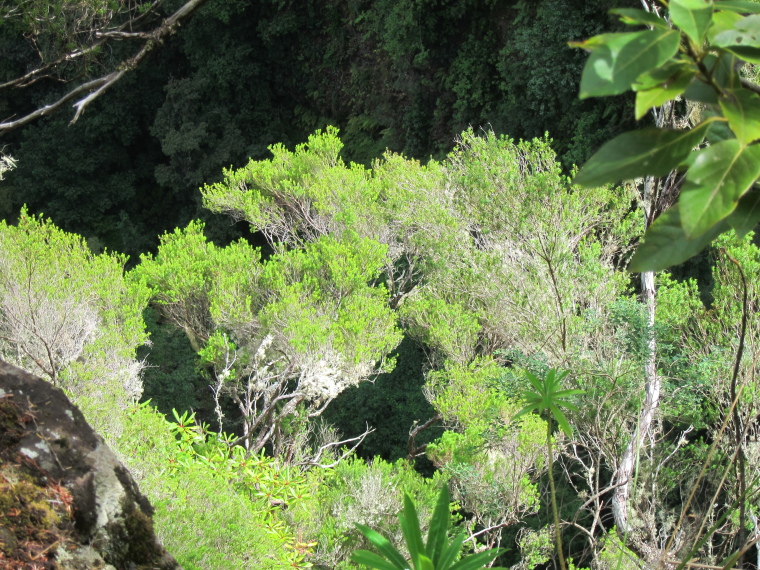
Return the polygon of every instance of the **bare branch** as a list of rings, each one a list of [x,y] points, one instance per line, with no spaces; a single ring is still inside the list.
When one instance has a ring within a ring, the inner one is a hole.
[[[23,75],[5,83],[0,84],[0,89],[11,87],[23,88],[31,85],[41,79],[48,77],[45,72],[57,66],[77,59],[94,51],[102,45],[105,41],[99,41],[86,48],[69,53],[54,61],[37,68]]]
[[[62,96],[55,102],[38,109],[18,119],[0,123],[0,132],[9,131],[27,124],[58,109],[68,102],[80,96],[84,93],[89,93],[74,103],[75,114],[70,124],[76,122],[87,106],[101,95],[129,71],[133,70],[152,49],[175,31],[183,19],[189,17],[208,0],[189,0],[156,28],[149,32],[96,31],[95,35],[100,41],[85,49],[69,54],[52,63],[32,71],[21,77],[1,85],[0,88],[11,86],[23,86],[42,77],[42,73],[51,69],[55,66],[91,52],[108,38],[119,39],[143,39],[144,43],[137,53],[119,64],[116,70],[78,86]]]
[[[357,448],[369,434],[376,430],[367,426],[364,432],[358,436],[340,441],[336,442],[330,442],[321,446],[317,451],[314,457],[305,462],[297,464],[308,468],[314,466],[326,469],[334,467],[354,452]],[[352,442],[356,442],[353,446],[345,451],[340,457],[330,464],[320,464],[319,461],[323,453],[328,449],[340,446]]]
[[[149,32],[127,32],[119,31],[113,30],[115,31],[96,31],[94,35],[98,38],[128,39],[148,39],[152,38],[152,34]]]
[[[116,71],[102,78],[102,85],[85,97],[77,102],[73,105],[76,110],[76,112],[69,124],[72,124],[76,122],[88,104],[98,97],[109,87],[121,78],[126,72],[126,70]],[[148,52],[144,47],[142,52]]]
[[[408,452],[408,459],[411,461],[423,453],[428,445],[418,446],[420,447],[415,446],[415,438],[420,432],[430,427],[433,423],[442,419],[441,415],[437,413],[430,419],[422,425],[417,425],[415,424],[409,433]]]

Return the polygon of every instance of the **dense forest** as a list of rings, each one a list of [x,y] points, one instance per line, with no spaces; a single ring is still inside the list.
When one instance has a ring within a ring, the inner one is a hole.
[[[760,280],[760,253],[752,231],[760,220],[760,87],[760,4],[749,0],[587,0],[349,0],[72,1],[59,3],[2,2],[0,82],[0,357],[63,387],[122,459],[156,507],[156,532],[185,569],[296,568],[561,568],[760,568],[760,400],[756,374],[760,352],[756,287]]]

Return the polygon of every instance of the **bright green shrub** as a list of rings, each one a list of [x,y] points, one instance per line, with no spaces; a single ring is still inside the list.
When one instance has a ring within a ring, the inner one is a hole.
[[[228,450],[223,438],[206,432],[187,415],[178,416],[180,423],[169,422],[148,404],[142,404],[131,409],[122,422],[123,429],[118,436],[108,438],[110,444],[137,479],[141,489],[156,507],[154,519],[157,534],[167,548],[187,570],[279,569],[286,565],[298,568],[307,567],[304,558],[309,546],[300,543],[278,515],[283,507],[296,508],[291,490],[298,486],[268,458],[245,458],[244,450],[238,446]],[[88,416],[92,406],[98,406],[99,402],[85,402],[84,412]]]
[[[312,496],[304,504],[305,508],[291,515],[290,509],[284,513],[303,535],[312,537],[316,543],[312,560],[314,564],[333,569],[356,568],[349,561],[350,554],[357,548],[366,548],[369,544],[356,527],[357,523],[365,524],[391,538],[397,544],[403,539],[395,516],[400,512],[404,493],[410,495],[421,506],[421,516],[426,521],[429,517],[428,506],[433,505],[443,480],[437,472],[432,479],[427,479],[416,473],[411,465],[403,460],[390,463],[377,458],[368,462],[353,456],[330,469],[310,471],[307,476],[312,488]]]

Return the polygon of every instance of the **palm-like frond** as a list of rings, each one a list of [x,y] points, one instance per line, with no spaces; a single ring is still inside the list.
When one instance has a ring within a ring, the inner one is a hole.
[[[542,379],[530,372],[526,372],[527,377],[534,389],[533,391],[526,391],[522,394],[522,398],[526,405],[514,415],[514,420],[535,411],[542,415],[548,413],[568,436],[572,434],[572,429],[561,408],[573,411],[578,411],[578,407],[569,400],[572,396],[583,394],[584,390],[570,389],[560,389],[562,380],[568,375],[568,371],[559,372],[555,369],[550,369]]]

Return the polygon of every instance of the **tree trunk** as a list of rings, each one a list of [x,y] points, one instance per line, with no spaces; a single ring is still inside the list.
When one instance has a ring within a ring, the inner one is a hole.
[[[654,332],[655,308],[656,310],[654,272],[646,272],[641,274],[642,290],[642,301],[646,304],[647,318],[648,351],[644,365],[645,385],[645,400],[640,413],[637,427],[620,460],[615,476],[616,487],[612,501],[612,509],[617,529],[621,536],[629,532],[628,517],[628,505],[632,478],[636,459],[646,436],[649,432],[653,421],[655,411],[659,403],[661,383],[656,371],[656,343]]]

